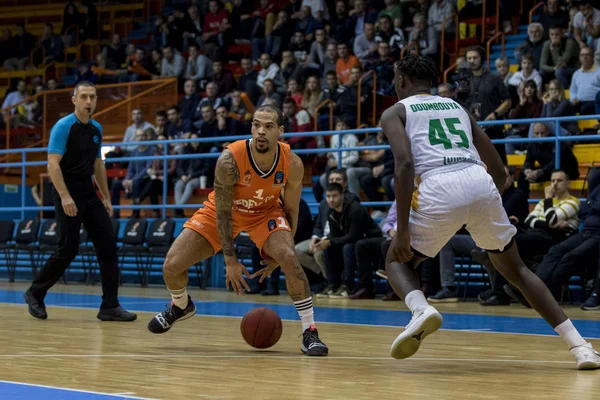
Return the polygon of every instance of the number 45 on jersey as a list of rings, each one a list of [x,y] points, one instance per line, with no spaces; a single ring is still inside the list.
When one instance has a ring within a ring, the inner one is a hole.
[[[442,120],[438,119],[433,119],[429,121],[429,141],[432,146],[443,145],[444,149],[451,149],[455,145],[456,147],[468,149],[469,147],[469,139],[464,131],[456,128],[461,122],[458,118],[447,118]],[[457,136],[457,141],[453,142],[447,137],[446,130],[452,135]],[[444,123],[447,129],[444,129]]]

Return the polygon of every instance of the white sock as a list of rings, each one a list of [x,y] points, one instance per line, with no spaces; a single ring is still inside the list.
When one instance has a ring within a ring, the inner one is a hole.
[[[582,337],[574,326],[571,320],[567,318],[567,320],[560,324],[554,328],[555,330],[569,346],[569,349],[586,344],[587,342]]]
[[[306,299],[293,302],[297,310],[302,322],[302,327],[303,331],[311,327],[310,326],[315,324],[314,319],[314,312],[313,307],[312,296]]]
[[[429,304],[426,299],[423,292],[420,290],[414,290],[406,295],[405,299],[405,303],[410,310],[414,313],[423,310],[429,306]]]
[[[171,294],[172,298],[172,301],[174,305],[181,309],[185,309],[187,307],[188,303],[188,296],[186,288],[185,287],[182,289],[174,290],[168,289]]]

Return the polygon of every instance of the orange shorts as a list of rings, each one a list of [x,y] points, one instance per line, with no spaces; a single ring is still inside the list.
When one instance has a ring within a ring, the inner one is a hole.
[[[248,214],[237,211],[232,211],[233,237],[237,237],[240,232],[244,231],[248,233],[251,239],[256,245],[261,252],[269,236],[273,233],[279,231],[286,231],[291,232],[291,228],[282,209],[278,207],[255,214]],[[200,234],[212,245],[215,255],[222,247],[218,234],[216,218],[216,208],[204,205],[206,207],[200,209],[184,224],[184,228],[188,228],[193,230]]]

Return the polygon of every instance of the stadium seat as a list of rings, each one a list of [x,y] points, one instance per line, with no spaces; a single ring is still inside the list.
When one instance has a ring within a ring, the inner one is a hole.
[[[120,270],[123,270],[125,266],[125,257],[133,257],[138,274],[140,278],[140,283],[143,283],[143,277],[145,273],[144,256],[148,249],[144,246],[145,234],[148,224],[146,219],[142,218],[132,218],[127,222],[122,240],[123,244],[119,250],[119,254],[121,257]]]
[[[7,265],[9,269],[12,264],[12,261],[10,251],[13,247],[13,244],[9,243],[12,241],[13,237],[15,223],[11,220],[4,220],[0,222],[0,249],[5,259],[5,265]]]
[[[35,253],[37,249],[36,240],[37,242],[40,223],[39,218],[25,218],[18,225],[15,237],[14,254],[12,258],[13,262],[9,269],[9,281],[14,283],[16,268],[16,263],[18,255],[21,251],[29,253],[32,269],[32,276],[34,276],[37,270],[37,266],[35,258]]]
[[[175,222],[171,219],[155,219],[151,223],[146,236],[147,251],[145,253],[147,256],[147,261],[144,266],[141,285],[144,287],[148,285],[148,279],[151,265],[152,265],[155,257],[166,257],[167,253],[174,238],[174,234]]]

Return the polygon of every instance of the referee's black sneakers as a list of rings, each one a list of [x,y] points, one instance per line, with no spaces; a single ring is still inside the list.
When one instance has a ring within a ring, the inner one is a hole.
[[[119,306],[115,308],[105,309],[100,309],[99,314],[98,312],[97,318],[103,321],[112,321],[129,322],[137,320],[137,315],[133,313],[129,312],[125,310],[120,306]]]
[[[31,316],[38,319],[47,319],[47,315],[46,308],[44,302],[39,300],[32,294],[29,288],[24,295],[24,299],[28,306],[28,310]]]
[[[171,302],[163,312],[152,318],[148,324],[148,329],[151,333],[159,334],[167,332],[175,322],[182,321],[192,317],[196,312],[196,307],[190,296],[188,294],[188,303],[184,310],[178,307]]]

